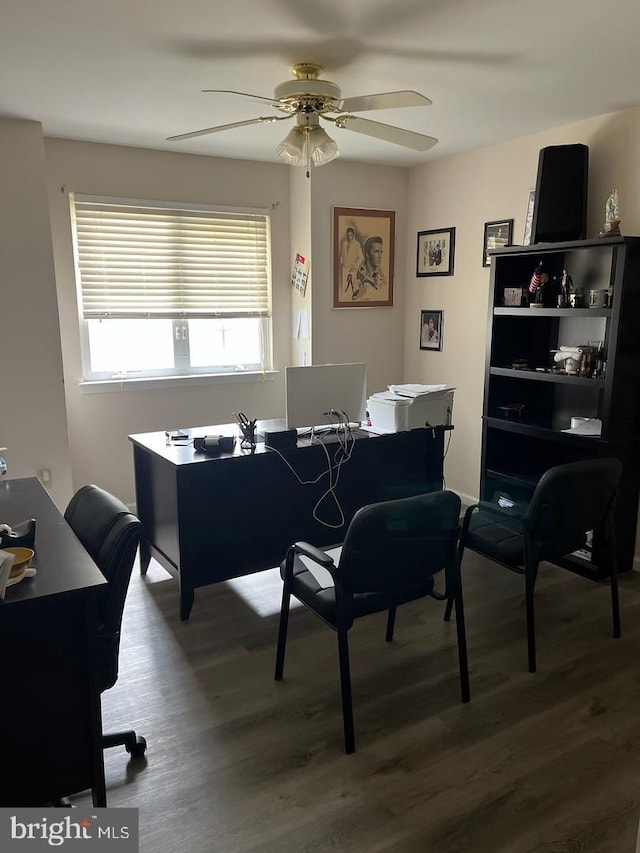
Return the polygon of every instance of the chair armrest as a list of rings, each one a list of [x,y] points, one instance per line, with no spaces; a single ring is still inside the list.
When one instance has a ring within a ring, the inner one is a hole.
[[[332,557],[327,554],[323,551],[307,542],[299,541],[293,545],[296,553],[304,555],[330,571],[336,568]]]

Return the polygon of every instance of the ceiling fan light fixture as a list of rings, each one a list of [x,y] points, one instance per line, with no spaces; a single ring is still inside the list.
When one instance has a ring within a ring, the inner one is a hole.
[[[284,162],[288,165],[297,166],[305,166],[307,163],[307,153],[306,136],[300,128],[297,126],[292,129],[277,147],[276,152],[280,158]]]
[[[330,162],[337,158],[339,154],[336,143],[317,123],[317,116],[316,122],[300,123],[293,128],[276,148],[276,152],[282,161],[291,166],[320,166]]]
[[[308,133],[309,139],[308,144],[309,144],[311,160],[315,166],[320,166],[328,163],[339,157],[339,152],[335,142],[326,132],[323,128],[317,126],[311,128]]]

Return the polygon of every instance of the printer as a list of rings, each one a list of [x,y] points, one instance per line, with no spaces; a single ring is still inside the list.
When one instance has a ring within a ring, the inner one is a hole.
[[[391,385],[387,391],[375,393],[367,399],[367,406],[372,430],[383,432],[395,432],[430,426],[451,425],[455,389],[444,386],[402,385]]]

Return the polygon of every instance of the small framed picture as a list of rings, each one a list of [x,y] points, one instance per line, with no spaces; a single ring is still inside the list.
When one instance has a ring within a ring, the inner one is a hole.
[[[437,276],[448,276],[453,274],[454,266],[455,228],[441,229],[417,232],[417,254],[416,277]]]
[[[443,333],[443,310],[421,310],[420,327],[420,350],[429,350],[442,351]]]
[[[490,267],[490,258],[488,254],[490,250],[507,246],[512,244],[514,219],[506,219],[501,221],[485,222],[484,228],[483,267]]]
[[[503,305],[506,307],[520,307],[526,303],[526,289],[523,287],[505,287],[503,293]]]

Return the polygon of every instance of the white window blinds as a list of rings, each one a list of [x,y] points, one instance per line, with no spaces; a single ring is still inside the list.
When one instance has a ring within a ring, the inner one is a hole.
[[[269,218],[266,212],[228,212],[205,207],[101,198],[71,194],[71,204],[77,267],[79,274],[83,315],[85,319],[110,317],[129,318],[152,317],[179,318],[243,317],[270,316]]]

